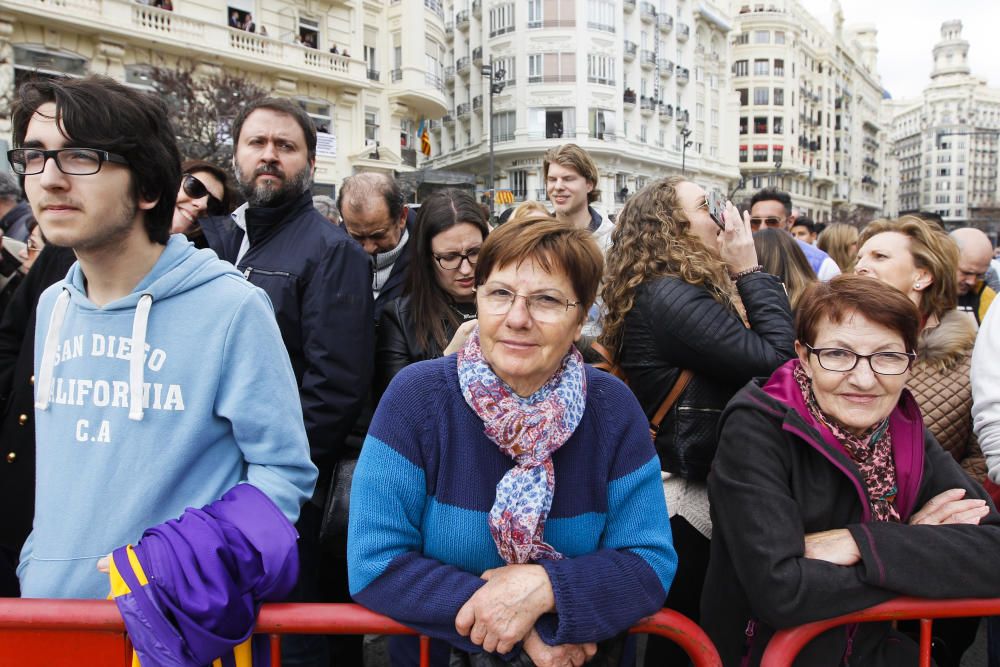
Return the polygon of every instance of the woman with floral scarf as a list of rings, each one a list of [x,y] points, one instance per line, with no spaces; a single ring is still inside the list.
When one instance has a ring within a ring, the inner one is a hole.
[[[355,600],[439,640],[432,642],[432,665],[482,664],[492,653],[518,664],[581,665],[598,651],[598,643],[612,640],[642,618],[661,608],[677,564],[653,445],[645,416],[625,384],[584,364],[573,344],[578,339],[602,275],[602,257],[589,232],[547,217],[511,221],[492,233],[481,246],[475,277],[479,323],[459,353],[408,366],[392,380],[376,412],[353,478],[348,554],[350,585]],[[417,643],[413,638],[395,638],[389,643],[394,665],[417,664]],[[614,658],[604,664],[625,664],[632,649],[622,641],[600,644]]]
[[[750,383],[732,399],[721,419],[719,446],[708,482],[714,531],[708,573],[702,599],[702,625],[716,644],[725,665],[757,665],[768,640],[775,630],[848,613],[903,595],[933,598],[1000,596],[1000,571],[986,555],[1000,551],[1000,518],[982,490],[924,428],[918,405],[905,387],[915,357],[921,318],[918,309],[906,296],[870,277],[848,274],[811,286],[803,296],[796,321],[796,356],[769,377]],[[795,665],[915,665],[918,646],[885,622],[834,628],[809,643]]]

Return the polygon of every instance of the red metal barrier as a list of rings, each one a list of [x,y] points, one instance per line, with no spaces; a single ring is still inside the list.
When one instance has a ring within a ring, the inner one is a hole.
[[[921,632],[920,641],[920,667],[929,667],[931,663],[931,638],[932,620],[938,618],[990,616],[1000,614],[1000,599],[972,599],[934,600],[902,597],[861,611],[780,631],[769,642],[762,659],[761,667],[789,667],[799,653],[813,638],[829,629],[852,623],[919,619]]]
[[[130,651],[122,620],[113,602],[88,600],[38,600],[0,599],[0,665],[60,667],[108,667],[117,664],[130,665]],[[284,603],[264,605],[259,615],[256,632],[271,635],[272,661],[274,667],[280,667],[280,635],[288,634],[418,634],[402,624],[353,604]],[[702,630],[689,619],[676,612],[664,609],[632,628],[633,633],[658,634],[678,644],[689,654],[695,667],[721,667],[722,663],[714,646]],[[421,665],[429,664],[429,640],[421,636]]]

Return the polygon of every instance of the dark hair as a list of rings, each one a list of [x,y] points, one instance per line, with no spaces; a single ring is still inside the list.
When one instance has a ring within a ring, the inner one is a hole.
[[[548,273],[560,268],[569,280],[579,301],[578,316],[581,323],[594,302],[601,279],[603,268],[603,256],[590,231],[568,222],[560,221],[545,214],[537,213],[520,218],[516,216],[492,232],[481,249],[475,273],[475,283],[477,287],[485,283],[494,270],[513,265],[517,266],[529,259],[536,261]]]
[[[856,312],[871,321],[898,333],[902,338],[906,351],[916,352],[921,323],[921,316],[915,304],[900,291],[893,289],[887,289],[884,283],[872,277],[854,274],[841,274],[826,282],[815,282],[805,292],[796,315],[796,335],[799,343],[814,345],[819,323],[825,316],[833,323],[840,323]]]
[[[817,226],[815,222],[811,219],[807,217],[803,216],[803,217],[796,218],[791,227],[799,227],[797,226],[805,227],[810,234],[814,234],[817,233]]]
[[[753,195],[750,201],[750,209],[757,203],[763,201],[776,201],[782,204],[786,212],[786,216],[790,216],[792,212],[792,202],[789,194],[774,188],[763,188]]]
[[[184,161],[181,166],[182,170],[182,174],[192,174],[199,171],[208,172],[218,180],[223,186],[223,195],[220,201],[222,205],[224,215],[229,213],[234,209],[232,205],[234,194],[228,175],[223,169],[212,163],[202,160],[190,159]]]
[[[315,126],[311,118],[299,104],[284,98],[269,97],[253,101],[240,109],[232,123],[231,134],[234,145],[233,149],[235,154],[238,144],[243,124],[251,113],[259,109],[266,109],[287,114],[293,117],[303,131],[310,161],[314,160],[316,155],[317,135]]]
[[[12,116],[14,146],[23,146],[30,120],[40,106],[51,101],[55,104],[61,133],[74,144],[121,154],[128,160],[132,179],[132,198],[157,202],[143,217],[145,229],[152,243],[167,244],[181,175],[179,149],[164,104],[154,96],[123,85],[107,77],[94,75],[83,78],[39,79],[26,82],[19,89]]]
[[[473,194],[457,189],[443,189],[435,192],[422,202],[415,220],[412,255],[405,293],[410,295],[413,320],[417,343],[426,350],[431,339],[443,350],[448,344],[445,322],[457,327],[461,322],[457,315],[449,306],[449,297],[438,284],[434,268],[435,262],[431,246],[433,238],[456,225],[465,223],[473,225],[481,231],[484,241],[489,233],[489,227],[480,207]]]
[[[764,267],[765,271],[779,278],[784,285],[793,311],[797,308],[804,291],[817,277],[803,251],[793,237],[784,230],[771,228],[764,228],[753,234],[753,240],[760,264]]]
[[[336,204],[342,218],[344,218],[345,206],[345,197],[349,200],[350,208],[358,208],[359,203],[369,201],[376,196],[382,197],[386,204],[390,220],[397,221],[401,218],[405,203],[403,194],[396,180],[386,174],[378,172],[363,172],[345,178],[339,191]]]

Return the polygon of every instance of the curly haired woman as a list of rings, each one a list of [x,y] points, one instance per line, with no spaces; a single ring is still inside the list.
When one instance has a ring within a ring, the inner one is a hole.
[[[751,235],[749,216],[727,203],[723,221],[716,221],[708,210],[705,189],[678,176],[655,180],[630,198],[619,215],[608,254],[603,295],[606,310],[601,341],[621,364],[647,417],[655,413],[684,368],[695,374],[662,423],[654,441],[660,459],[679,568],[666,604],[697,621],[701,590],[707,565],[711,531],[705,480],[715,451],[717,421],[724,405],[751,377],[768,375],[795,354],[792,316],[787,296],[779,280],[761,269]],[[686,658],[664,642],[651,638],[645,664],[683,664]]]

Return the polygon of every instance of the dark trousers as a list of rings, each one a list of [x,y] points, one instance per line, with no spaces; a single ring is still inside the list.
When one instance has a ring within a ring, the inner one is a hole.
[[[16,573],[16,569],[19,558],[19,554],[16,550],[0,544],[0,597],[4,597],[8,598],[20,596],[19,583]]]
[[[346,558],[324,552],[318,539],[322,510],[308,501],[303,507],[296,528],[300,536],[298,547],[300,566],[299,578],[289,602],[350,602]],[[286,635],[282,641],[282,664],[291,667],[325,667],[362,664],[362,637],[346,635]]]
[[[707,570],[711,542],[680,516],[676,515],[670,520],[674,547],[678,555],[678,567],[665,606],[686,616],[697,624],[701,615],[699,609],[702,590]],[[650,635],[646,650],[645,667],[681,666],[689,664],[690,660],[684,650],[670,640],[654,635]]]

